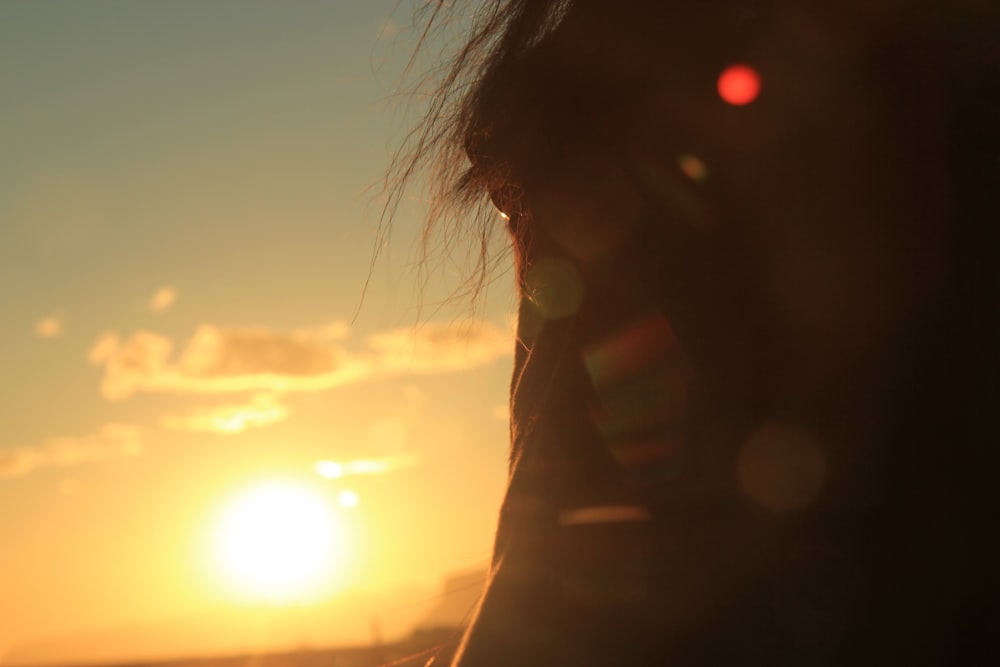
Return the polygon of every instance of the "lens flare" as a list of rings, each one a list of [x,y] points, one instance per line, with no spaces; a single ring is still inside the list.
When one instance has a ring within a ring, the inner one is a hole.
[[[573,263],[561,257],[543,257],[535,262],[525,275],[525,290],[530,300],[545,318],[556,319],[572,315],[579,309],[584,297],[584,282]]]
[[[720,75],[717,82],[717,89],[720,96],[725,102],[735,106],[742,106],[752,103],[759,96],[761,89],[761,80],[757,71],[748,65],[736,64],[725,69]]]
[[[360,496],[354,491],[345,489],[339,492],[337,498],[338,505],[348,509],[355,509],[360,503]]]
[[[706,163],[694,154],[682,154],[677,159],[678,166],[683,173],[693,181],[699,184],[704,184],[708,179],[709,172]]]
[[[822,491],[827,465],[826,459],[818,443],[806,432],[784,424],[766,423],[759,428],[743,446],[739,454],[738,465],[739,482],[743,492],[760,505],[768,509],[779,512],[801,510],[812,504]]]

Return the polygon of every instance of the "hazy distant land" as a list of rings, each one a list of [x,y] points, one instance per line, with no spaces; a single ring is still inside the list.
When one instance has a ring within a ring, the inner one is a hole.
[[[253,609],[227,610],[217,615],[203,614],[187,618],[81,633],[22,644],[7,652],[2,667],[46,665],[146,665],[160,667],[236,667],[243,665],[278,667],[370,667],[392,661],[456,637],[478,600],[486,574],[483,570],[450,575],[437,592],[415,589],[399,590],[381,594],[345,594],[320,605],[277,608],[272,610]]]

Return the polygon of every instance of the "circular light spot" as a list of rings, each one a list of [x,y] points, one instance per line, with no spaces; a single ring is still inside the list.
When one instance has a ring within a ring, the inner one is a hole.
[[[677,175],[678,170],[691,178],[707,177],[707,168],[702,172],[697,171],[700,160],[694,162],[686,156],[678,156],[672,164],[663,164],[658,160],[637,156],[633,165],[633,172],[646,194],[650,196],[655,205],[673,218],[694,228],[704,228],[710,224],[709,210],[705,200]]]
[[[356,508],[360,502],[360,498],[356,492],[349,490],[343,490],[338,493],[337,498],[338,502],[342,507],[350,509]]]
[[[692,180],[700,184],[704,184],[708,178],[708,168],[704,161],[692,154],[682,154],[677,159],[678,166],[685,175]]]
[[[822,487],[826,471],[826,461],[817,443],[805,432],[789,426],[770,423],[759,428],[743,446],[738,459],[738,477],[741,488],[750,498],[765,508],[776,511],[791,511],[805,508],[816,499]]]
[[[723,100],[731,105],[740,106],[750,104],[759,96],[761,88],[761,81],[758,72],[748,65],[736,64],[725,69],[720,75],[717,82],[718,93]]]
[[[573,263],[566,259],[557,257],[547,257],[539,260],[528,270],[525,279],[525,293],[545,318],[561,318],[569,316],[577,311],[583,300],[584,287],[582,278]]]

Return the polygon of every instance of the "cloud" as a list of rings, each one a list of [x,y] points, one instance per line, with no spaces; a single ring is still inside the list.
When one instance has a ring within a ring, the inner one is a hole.
[[[101,334],[88,351],[88,361],[93,365],[100,365],[111,359],[121,342],[117,333],[109,331]]]
[[[105,371],[101,386],[101,393],[107,400],[119,400],[131,396],[146,383],[153,384],[164,382],[164,376],[170,373],[168,361],[172,351],[172,342],[157,334],[145,331],[138,331],[122,342],[115,333],[103,334],[91,347],[87,357],[96,365],[104,365]]]
[[[485,322],[468,321],[460,324],[429,323],[416,328],[399,329],[394,331],[372,335],[367,338],[368,347],[378,355],[381,368],[388,372],[406,372],[423,374],[461,371],[488,364],[497,359],[511,354],[513,349],[513,337],[510,331]]]
[[[37,335],[43,338],[52,338],[57,336],[62,332],[63,324],[61,320],[53,315],[38,322],[35,326],[35,331]]]
[[[148,303],[148,307],[151,312],[157,313],[161,313],[165,311],[173,305],[177,298],[177,291],[172,287],[167,286],[157,290]]]
[[[284,421],[288,416],[288,408],[278,402],[278,398],[270,394],[259,394],[252,397],[249,403],[225,405],[181,417],[169,415],[162,417],[159,424],[166,429],[199,432],[210,432],[222,434],[238,434],[252,427],[257,427]]]
[[[125,340],[117,340],[107,333],[91,347],[91,359],[105,367],[100,391],[107,400],[123,400],[139,392],[186,394],[208,394],[253,391],[316,391],[341,385],[371,374],[366,364],[347,358],[341,347],[331,340],[340,331],[335,327],[326,327],[320,330],[301,330],[285,333],[262,328],[224,328],[204,324],[199,327],[177,357],[172,359],[173,344],[169,339],[148,331],[135,332]]]
[[[328,374],[336,367],[337,350],[320,340],[301,335],[285,335],[263,328],[225,330],[207,324],[198,329],[179,359],[179,366],[184,373],[193,377],[225,377],[267,374],[294,377]]]
[[[38,445],[22,446],[5,451],[0,449],[0,479],[22,477],[38,469],[54,467],[68,468],[92,462],[138,455],[142,450],[142,429],[136,426],[117,423],[109,423],[100,428],[95,434],[79,437],[61,437],[51,438]]]
[[[335,322],[326,326],[283,332],[261,327],[233,328],[201,325],[174,359],[172,341],[156,333],[141,330],[122,340],[113,332],[105,333],[93,344],[88,355],[92,363],[105,367],[100,391],[107,400],[122,400],[140,392],[203,394],[252,391],[263,392],[312,392],[326,390],[378,376],[457,372],[481,366],[512,353],[513,339],[509,330],[478,321],[461,325],[427,324],[415,329],[401,329],[369,336],[362,349],[350,350],[343,344],[349,330],[345,323]]]
[[[360,475],[374,475],[383,474],[414,466],[418,461],[418,457],[414,454],[405,454],[396,456],[377,458],[362,458],[345,461],[323,460],[315,462],[314,469],[317,474],[328,479],[338,479],[349,476]]]

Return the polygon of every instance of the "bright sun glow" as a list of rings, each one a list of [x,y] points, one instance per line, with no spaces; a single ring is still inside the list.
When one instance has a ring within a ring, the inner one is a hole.
[[[332,576],[342,561],[343,551],[343,531],[328,502],[321,493],[305,484],[273,482],[255,487],[235,499],[223,512],[214,533],[214,554],[217,568],[229,584],[241,595],[273,602],[291,602],[317,597],[327,590]]]

